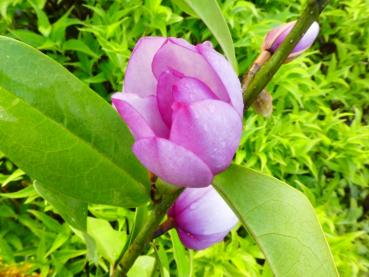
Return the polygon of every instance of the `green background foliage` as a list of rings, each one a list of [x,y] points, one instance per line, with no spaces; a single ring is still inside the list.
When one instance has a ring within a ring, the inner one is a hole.
[[[245,116],[245,130],[235,162],[279,178],[303,192],[313,205],[327,237],[341,276],[366,276],[369,272],[369,126],[369,48],[368,0],[332,0],[320,18],[321,32],[312,50],[290,63],[283,66],[268,86],[274,100],[274,112],[271,118],[263,118],[250,109]],[[64,66],[109,102],[111,93],[121,90],[124,71],[131,51],[138,38],[144,35],[155,35],[183,37],[194,43],[210,39],[217,48],[221,49],[204,24],[197,18],[187,14],[169,0],[87,0],[83,1],[31,0],[1,0],[0,5],[0,34],[10,36],[36,47]],[[0,275],[13,269],[30,273],[37,272],[42,276],[83,276],[88,272],[93,276],[103,276],[108,270],[110,257],[104,256],[102,247],[105,243],[116,244],[114,238],[124,241],[139,217],[125,208],[89,205],[89,216],[100,219],[88,223],[97,224],[96,231],[113,233],[112,241],[99,243],[86,252],[83,235],[73,232],[47,202],[40,198],[31,185],[33,181],[4,156],[0,154],[0,182],[1,186],[0,205]],[[225,241],[203,251],[183,251],[174,232],[157,240],[153,248],[135,265],[135,272],[149,276],[161,273],[162,276],[190,274],[194,276],[271,276],[271,271],[256,243],[242,226],[237,226]],[[257,55],[265,33],[276,25],[296,18],[304,1],[275,0],[271,1],[222,0],[219,4],[231,31],[236,48],[239,72],[244,72]],[[87,253],[95,262],[85,263]]]

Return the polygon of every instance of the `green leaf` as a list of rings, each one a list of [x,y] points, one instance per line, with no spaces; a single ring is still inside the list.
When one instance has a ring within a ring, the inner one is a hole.
[[[94,52],[93,52],[87,44],[81,40],[73,39],[71,39],[64,42],[63,46],[63,50],[69,50],[78,51],[86,54],[91,56],[95,58],[96,58],[100,57]]]
[[[20,42],[0,36],[0,149],[23,170],[52,190],[83,201],[88,202],[129,207],[137,207],[149,199],[147,171],[141,166],[132,153],[131,148],[133,141],[128,129],[112,107],[64,68],[38,51]]]
[[[127,238],[127,235],[123,232],[115,231],[111,226],[108,221],[101,219],[93,218],[88,216],[87,223],[87,233],[93,238],[96,243],[96,247],[99,253],[105,258],[112,264],[116,261],[122,251]]]
[[[23,179],[21,178],[25,173],[20,169],[16,169],[12,174],[7,177],[2,183],[1,186],[4,187],[8,184],[12,182],[17,181]]]
[[[197,17],[197,15],[195,11],[184,1],[186,0],[172,0],[181,10],[190,15],[194,17]]]
[[[139,256],[132,267],[129,271],[127,275],[129,277],[149,277],[153,276],[153,272],[155,264],[155,258],[154,258],[150,256]]]
[[[216,0],[183,0],[202,20],[213,34],[219,43],[223,50],[226,56],[233,66],[233,67],[237,73],[238,69],[232,37],[226,22],[223,16],[220,8]]]
[[[291,277],[300,276],[309,277],[322,276],[327,277],[338,276],[332,256],[320,225],[317,219],[313,208],[308,200],[301,192],[276,179],[239,166],[233,165],[226,171],[216,177],[213,183],[215,187],[232,208],[261,248],[272,270],[276,276]]]
[[[172,242],[172,246],[174,258],[176,263],[178,276],[192,276],[191,271],[192,271],[191,260],[191,256],[189,257],[187,254],[191,255],[191,252],[187,252],[180,240],[178,235],[176,231],[172,229],[169,232]]]
[[[82,231],[87,231],[87,222],[86,224],[87,216],[87,208],[88,206],[86,202],[82,202],[76,199],[59,192],[50,190],[47,186],[43,185],[38,182],[34,182],[34,186],[37,192],[50,203],[63,218],[65,221],[73,227]]]

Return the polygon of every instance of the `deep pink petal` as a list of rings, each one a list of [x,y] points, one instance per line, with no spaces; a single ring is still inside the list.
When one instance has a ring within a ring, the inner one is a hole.
[[[177,231],[178,234],[182,243],[188,248],[197,250],[201,250],[210,247],[210,246],[223,240],[226,235],[227,235],[229,231],[224,232],[222,233],[207,235],[198,235],[183,231],[182,229],[178,228]]]
[[[170,183],[182,187],[182,186],[189,187],[204,187],[210,185],[213,176],[210,170],[206,164],[194,154],[186,149],[171,142],[165,139],[155,138],[143,139],[136,142],[133,147],[133,151],[142,164],[157,176]]]
[[[160,113],[165,123],[170,126],[172,122],[172,105],[174,100],[173,95],[173,87],[175,83],[182,77],[181,74],[177,73],[172,70],[165,70],[160,76],[158,81],[157,90],[157,100]]]
[[[177,207],[176,207],[174,219],[177,226],[183,230],[192,234],[205,235],[227,232],[233,228],[237,224],[238,220],[237,216],[236,216],[216,190],[211,187],[207,188],[203,188],[202,191],[197,192],[198,189],[187,188],[182,194],[183,194],[188,198],[179,198],[176,202]],[[189,192],[193,194],[186,196]]]
[[[134,136],[136,140],[143,138],[151,137],[156,136],[167,138],[169,133],[169,129],[167,127],[164,123],[159,112],[157,105],[156,98],[153,96],[144,97],[140,97],[134,94],[126,93],[115,93],[112,98],[112,102],[114,106],[130,129]]]
[[[213,92],[202,82],[195,78],[189,77],[185,77],[175,82],[173,89],[173,97],[175,102],[190,104],[199,101],[209,99],[217,99]]]
[[[128,63],[125,75],[124,84],[124,91],[130,93],[136,94],[142,96],[155,95],[156,89],[157,81],[153,74],[152,69],[152,63],[154,55],[166,40],[166,38],[160,37],[142,37],[137,43],[133,51],[130,59]]]
[[[228,102],[230,99],[226,90],[223,84],[214,70],[204,57],[195,48],[191,49],[172,39],[168,39],[157,52],[153,59],[152,68],[157,79],[165,71],[169,69],[173,69],[187,76],[196,78],[205,83],[219,99]]]
[[[238,146],[242,130],[242,122],[239,114],[235,111],[231,105],[218,100],[205,100],[188,105],[178,106],[178,110],[174,110],[173,121],[170,134],[170,140],[177,144],[182,146],[196,154],[199,157],[208,165],[214,174],[218,173],[228,167]]]
[[[200,44],[196,46],[198,50],[201,54],[207,61],[215,71],[226,89],[232,105],[241,117],[243,116],[243,102],[241,84],[239,79],[232,66],[226,59],[223,55],[220,54],[211,47],[210,47],[205,44]]]

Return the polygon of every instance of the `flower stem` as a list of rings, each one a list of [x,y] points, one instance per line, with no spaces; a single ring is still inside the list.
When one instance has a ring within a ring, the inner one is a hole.
[[[159,180],[157,186],[157,192],[159,196],[158,200],[153,204],[153,208],[150,215],[148,217],[146,223],[128,248],[120,262],[120,272],[121,276],[125,276],[134,263],[137,258],[145,248],[150,241],[153,237],[154,233],[161,222],[167,211],[175,200],[183,190],[183,189],[168,185]]]
[[[298,42],[314,21],[316,21],[322,11],[329,1],[330,0],[308,0],[306,6],[296,24],[281,45],[268,61],[261,67],[250,82],[245,91],[244,94],[245,112],[251,105],[259,94],[265,87],[292,51]]]

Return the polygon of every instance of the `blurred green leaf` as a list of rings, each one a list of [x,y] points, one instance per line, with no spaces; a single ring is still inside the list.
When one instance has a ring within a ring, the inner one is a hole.
[[[8,38],[0,37],[0,147],[3,152],[29,174],[54,191],[59,191],[68,196],[80,199],[81,201],[132,207],[145,203],[149,198],[146,170],[140,165],[131,152],[132,138],[127,128],[112,107],[59,65],[41,53],[24,44]],[[10,66],[19,60],[20,66]]]
[[[12,182],[20,180],[23,175],[25,174],[22,170],[18,169],[16,169],[16,170],[12,172],[12,174],[7,177],[2,183],[1,186],[4,187],[9,183]]]
[[[180,240],[176,231],[172,229],[169,232],[171,238],[172,244],[173,253],[177,268],[177,272],[178,276],[191,276],[191,270],[192,272],[191,263],[191,257],[187,254],[191,254],[191,251],[187,252]]]
[[[150,277],[152,276],[155,264],[155,258],[154,258],[150,256],[139,256],[132,267],[129,271],[127,275],[129,277]]]
[[[204,22],[213,34],[221,46],[226,56],[237,73],[238,68],[232,37],[227,24],[222,14],[219,6],[217,0],[183,0]]]
[[[194,17],[197,17],[197,15],[195,11],[187,4],[185,0],[172,0],[179,8],[188,14]]]
[[[81,40],[73,39],[69,39],[71,40],[67,40],[63,45],[63,49],[66,50],[72,50],[81,52],[91,56],[95,58],[98,58],[98,55],[90,49],[88,45],[86,44]]]
[[[101,219],[96,218],[88,217],[87,222],[87,232],[95,241],[98,252],[112,264],[116,261],[120,254],[123,248],[126,241],[127,237],[125,233],[114,230],[111,226],[108,221]]]
[[[232,208],[262,249],[271,268],[276,276],[290,277],[301,276],[320,276],[329,277],[338,276],[332,255],[314,211],[310,203],[302,193],[276,179],[233,164],[228,170],[216,177],[213,183],[215,187]]]

